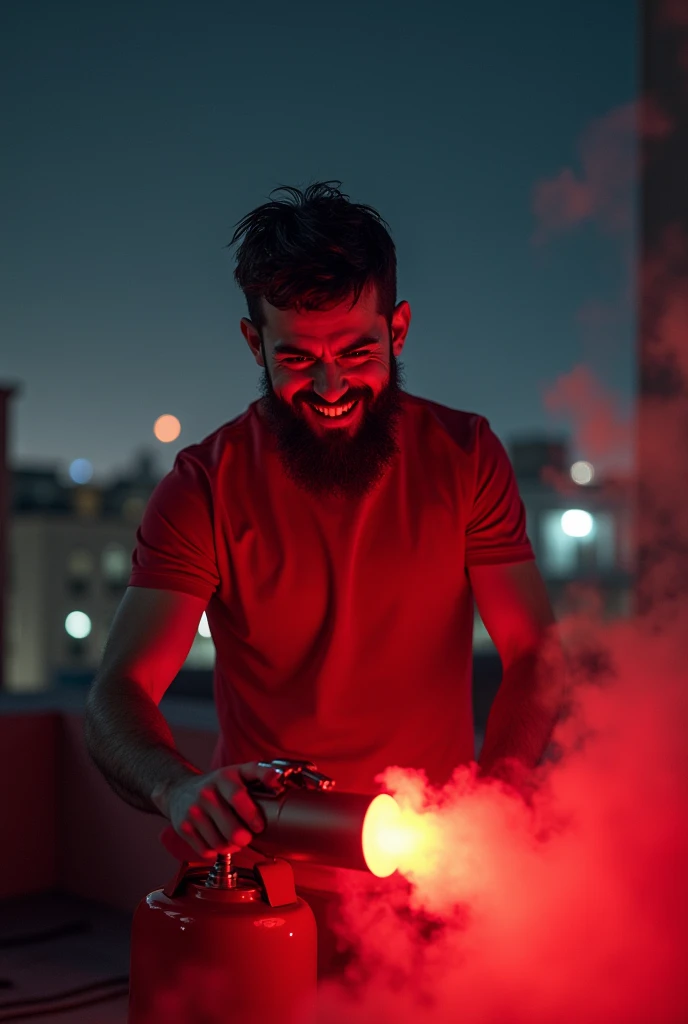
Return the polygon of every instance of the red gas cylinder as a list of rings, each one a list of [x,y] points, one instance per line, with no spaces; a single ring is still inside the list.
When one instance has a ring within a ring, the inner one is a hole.
[[[175,879],[164,888],[152,892],[137,906],[132,927],[129,1012],[129,1024],[311,1024],[315,1017],[317,965],[316,924],[311,908],[296,895],[292,870],[287,861],[276,859],[256,864],[252,872],[232,873],[229,855],[220,855],[212,868],[207,865],[183,864]]]

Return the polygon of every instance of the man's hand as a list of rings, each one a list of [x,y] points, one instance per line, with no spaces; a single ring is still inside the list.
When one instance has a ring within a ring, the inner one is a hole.
[[[275,772],[270,768],[261,768],[256,761],[244,764],[225,767],[207,774],[194,775],[163,787],[153,794],[153,801],[160,811],[171,823],[175,831],[203,858],[215,856],[219,853],[234,853],[250,843],[256,833],[261,832],[265,824],[261,810],[250,796],[247,786],[249,782],[259,781],[269,786]]]

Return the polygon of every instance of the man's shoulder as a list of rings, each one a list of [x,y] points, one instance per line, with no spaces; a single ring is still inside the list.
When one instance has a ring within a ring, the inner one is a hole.
[[[217,472],[224,463],[231,460],[238,447],[245,445],[256,415],[254,402],[247,409],[231,420],[221,425],[199,442],[186,446],[177,453],[175,464],[194,463],[210,476]]]
[[[475,451],[479,432],[484,429],[489,429],[489,422],[485,416],[474,412],[451,407],[429,399],[405,393],[405,406],[409,419],[413,422],[415,430],[430,433],[436,433],[447,438],[466,454],[471,456]]]

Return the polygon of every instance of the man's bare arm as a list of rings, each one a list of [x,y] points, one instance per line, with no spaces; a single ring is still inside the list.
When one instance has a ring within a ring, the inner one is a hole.
[[[554,729],[561,712],[566,678],[562,650],[550,637],[546,642],[504,664],[502,681],[491,707],[479,760],[481,774],[490,775],[498,773],[503,766],[508,775],[511,769],[503,763],[517,759],[525,769],[534,768],[540,763],[551,741]]]
[[[129,587],[115,616],[98,672],[87,698],[85,717],[85,740],[90,756],[114,791],[133,807],[152,813],[166,813],[165,797],[168,786],[201,773],[176,748],[170,729],[157,705],[186,659],[206,603],[201,598],[169,591]]]
[[[267,782],[272,770],[255,762],[226,766],[204,774],[177,751],[171,732],[157,705],[186,659],[206,603],[200,599],[176,592],[129,587],[115,617],[98,674],[88,695],[84,736],[91,757],[114,791],[134,808],[163,815],[199,857],[215,856],[219,852],[235,852],[245,846],[264,826],[264,818],[248,789],[252,781]]]
[[[136,809],[152,813],[161,813],[167,816],[165,800],[168,787],[178,781],[200,774],[200,770],[183,757],[177,749],[167,722],[151,697],[133,680],[122,678],[105,688],[98,689],[97,681],[88,701],[85,719],[85,739],[90,756],[116,794]]]
[[[516,759],[527,769],[538,764],[550,741],[555,724],[562,709],[566,686],[565,662],[556,631],[556,622],[544,582],[534,561],[513,564],[477,566],[468,571],[478,610],[502,660],[503,677],[489,716],[480,759],[481,772],[488,775],[498,771],[500,762]]]

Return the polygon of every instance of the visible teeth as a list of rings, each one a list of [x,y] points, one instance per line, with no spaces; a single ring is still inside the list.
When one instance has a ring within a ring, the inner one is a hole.
[[[321,407],[314,405],[313,407],[319,412],[330,417],[339,416],[351,409],[355,403],[355,399],[354,401],[344,406],[336,407]]]

